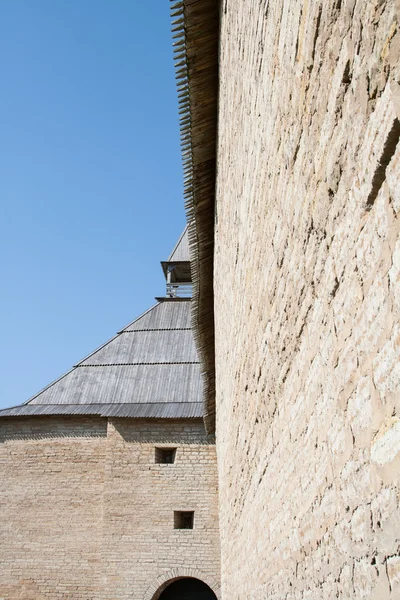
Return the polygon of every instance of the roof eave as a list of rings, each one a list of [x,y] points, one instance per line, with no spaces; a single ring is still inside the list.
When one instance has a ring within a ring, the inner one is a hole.
[[[192,318],[197,349],[202,363],[204,398],[204,417],[206,429],[210,433],[215,431],[215,359],[214,336],[213,272],[215,191],[216,175],[216,154],[218,97],[219,0],[183,0],[172,5],[174,43],[181,124],[181,139],[185,185],[184,193],[186,213],[189,226],[189,243],[193,281]]]

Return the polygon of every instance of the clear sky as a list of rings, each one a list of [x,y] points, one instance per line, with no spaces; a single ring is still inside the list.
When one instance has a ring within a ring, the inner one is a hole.
[[[185,224],[182,194],[182,172],[179,145],[178,108],[173,63],[168,0],[0,0],[0,188],[1,210],[0,230],[1,324],[0,361],[1,384],[0,408],[24,402],[154,303],[154,295],[164,295],[164,280],[159,262],[167,257]]]

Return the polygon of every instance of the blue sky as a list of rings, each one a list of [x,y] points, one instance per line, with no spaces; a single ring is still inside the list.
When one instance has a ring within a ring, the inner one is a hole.
[[[2,81],[0,100],[0,182],[1,214],[0,225],[1,330],[0,359],[1,385],[0,408],[22,403],[154,303],[154,296],[164,294],[164,280],[159,261],[166,258],[185,224],[183,204],[177,97],[175,85],[168,0],[67,0],[1,0],[0,5],[0,70]]]

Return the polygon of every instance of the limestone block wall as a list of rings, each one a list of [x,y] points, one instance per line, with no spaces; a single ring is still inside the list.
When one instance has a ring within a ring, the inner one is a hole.
[[[0,599],[8,600],[152,600],[158,588],[173,577],[188,575],[200,578],[219,594],[219,551],[217,477],[215,446],[206,436],[201,420],[177,421],[116,419],[109,422],[105,419],[40,417],[33,419],[2,419],[0,425]],[[174,511],[195,511],[194,530],[174,530]],[[177,447],[175,464],[155,464],[155,447]]]
[[[107,421],[99,419],[74,419],[42,417],[38,419],[1,419],[0,427],[0,598],[7,600],[43,600],[63,598],[93,600],[100,597],[101,556],[103,525],[102,518]]]
[[[109,423],[108,448],[106,465],[107,479],[114,484],[106,487],[104,498],[104,518],[107,525],[104,530],[105,600],[124,599],[151,600],[156,589],[175,574],[192,573],[218,592],[220,576],[219,571],[219,545],[217,475],[215,445],[207,442],[202,421],[188,422],[149,421],[145,423],[137,421],[115,420]],[[194,530],[174,530],[174,511],[194,511]],[[174,464],[155,464],[155,447],[177,447]]]
[[[393,0],[276,0],[224,0],[221,5],[220,81],[216,216],[215,289],[217,424],[223,598],[254,600],[391,599],[400,598],[400,521],[399,498],[400,454],[400,182],[400,61],[399,4]]]

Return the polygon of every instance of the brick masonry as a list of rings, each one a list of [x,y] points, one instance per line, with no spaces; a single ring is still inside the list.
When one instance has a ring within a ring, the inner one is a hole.
[[[393,0],[255,1],[223,0],[221,12],[219,125],[216,206],[215,297],[218,465],[220,484],[220,518],[222,561],[222,597],[234,600],[396,599],[400,597],[400,521],[399,498],[400,454],[400,239],[399,235],[400,187],[400,60],[399,3]]]
[[[40,417],[2,419],[0,423],[0,565],[0,600],[153,600],[166,580],[190,574],[203,580],[219,594],[219,545],[216,460],[214,443],[206,437],[201,420],[176,421],[150,420]],[[195,512],[194,530],[174,530],[174,513],[178,510],[191,510]],[[175,464],[155,464],[155,446],[177,447]]]

